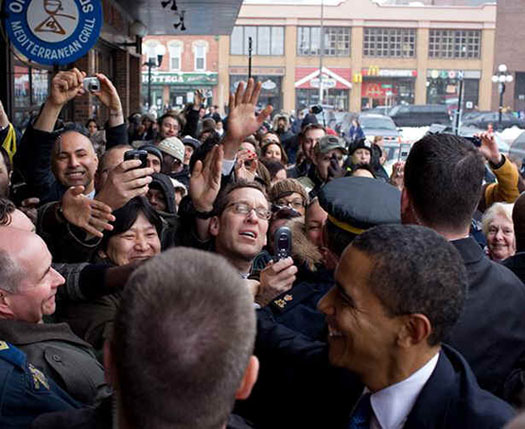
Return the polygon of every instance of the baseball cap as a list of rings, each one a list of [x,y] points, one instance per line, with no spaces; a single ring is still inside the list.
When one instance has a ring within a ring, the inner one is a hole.
[[[344,140],[338,136],[330,135],[325,135],[320,139],[318,144],[314,148],[314,152],[317,154],[322,153],[326,153],[332,150],[337,149],[341,150],[345,154],[347,153],[347,149],[346,149]]]

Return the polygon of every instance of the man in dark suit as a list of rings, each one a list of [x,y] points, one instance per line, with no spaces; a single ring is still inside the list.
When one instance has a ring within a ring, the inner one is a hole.
[[[460,351],[470,365],[481,387],[512,402],[517,403],[517,394],[521,389],[523,370],[520,366],[525,354],[525,286],[515,275],[506,268],[489,260],[469,233],[472,216],[480,200],[484,167],[481,154],[469,141],[453,135],[427,135],[413,145],[406,163],[404,173],[405,186],[402,193],[401,210],[402,222],[406,224],[418,224],[430,227],[450,241],[460,253],[468,273],[468,297],[458,322],[444,341]]]
[[[460,256],[455,248],[437,233],[427,228],[416,226],[384,225],[371,229],[356,237],[342,255],[335,274],[336,286],[319,302],[319,309],[326,314],[329,331],[329,360],[332,365],[348,369],[359,376],[365,387],[361,396],[350,417],[349,428],[379,427],[386,428],[500,428],[515,414],[509,405],[479,387],[467,363],[455,350],[440,345],[460,316],[467,293],[467,274]]]

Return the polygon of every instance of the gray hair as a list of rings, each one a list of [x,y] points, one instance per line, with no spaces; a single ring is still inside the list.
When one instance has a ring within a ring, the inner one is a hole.
[[[490,224],[496,216],[501,215],[505,217],[513,225],[512,211],[513,211],[514,204],[506,203],[496,202],[489,207],[484,213],[482,217],[482,230],[485,236],[487,236]]]
[[[115,322],[111,349],[115,364],[122,407],[127,418],[136,427],[173,428],[207,428],[220,427],[226,422],[234,404],[236,391],[239,387],[254,347],[255,331],[255,314],[251,294],[236,270],[223,258],[215,254],[187,248],[175,248],[158,255],[136,270],[127,283]]]
[[[22,277],[22,272],[17,264],[5,250],[0,249],[0,289],[4,290],[11,293],[17,293],[19,283]]]

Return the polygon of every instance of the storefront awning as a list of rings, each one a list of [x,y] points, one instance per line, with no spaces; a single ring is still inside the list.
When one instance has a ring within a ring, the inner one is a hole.
[[[342,89],[351,89],[352,85],[349,81],[351,78],[351,68],[331,68],[323,67],[322,70],[323,87],[329,89],[329,88]],[[309,67],[297,67],[295,73],[296,82],[295,83],[295,87],[299,89],[315,89],[320,87],[320,72],[319,68]]]

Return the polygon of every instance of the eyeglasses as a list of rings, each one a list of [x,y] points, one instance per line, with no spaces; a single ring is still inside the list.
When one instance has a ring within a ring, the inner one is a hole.
[[[233,207],[233,212],[236,214],[247,216],[253,211],[255,211],[257,217],[262,220],[269,220],[271,216],[271,211],[263,207],[258,207],[256,208],[252,207],[246,203],[240,202],[235,202],[227,205],[226,208]]]
[[[302,199],[298,198],[293,200],[289,201],[283,199],[277,200],[277,206],[283,207],[286,206],[292,208],[296,210],[301,210],[299,209],[304,208],[305,205]]]

